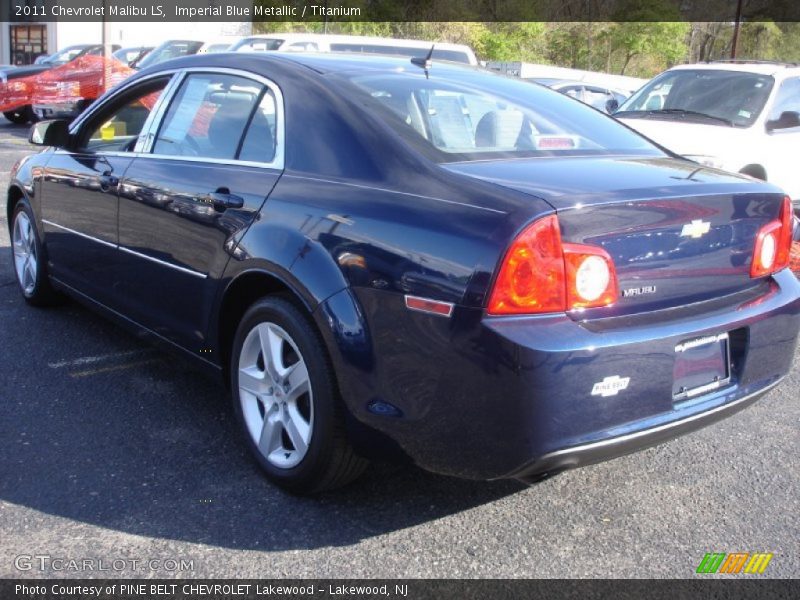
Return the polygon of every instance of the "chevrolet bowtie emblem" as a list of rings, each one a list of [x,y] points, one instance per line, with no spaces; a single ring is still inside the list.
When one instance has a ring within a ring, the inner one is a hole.
[[[684,225],[679,236],[684,237],[699,238],[710,231],[710,223],[699,220],[693,220],[692,222]]]

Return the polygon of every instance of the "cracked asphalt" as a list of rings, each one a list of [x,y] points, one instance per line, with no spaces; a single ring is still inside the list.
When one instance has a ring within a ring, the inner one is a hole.
[[[27,307],[15,286],[4,210],[0,234],[0,577],[84,576],[163,577],[492,577],[692,577],[705,552],[773,552],[765,577],[800,577],[800,363],[780,387],[747,410],[705,429],[644,452],[567,473],[530,487],[513,482],[471,482],[433,475],[409,466],[375,465],[353,486],[312,499],[295,498],[279,491],[262,478],[240,440],[224,392],[199,376],[197,370],[155,350],[74,302],[53,310]],[[26,142],[27,129],[0,120],[0,181],[4,190],[12,163],[30,149]],[[124,570],[77,572],[55,570],[51,559],[126,560]],[[157,568],[131,568],[132,561],[158,560]],[[24,556],[50,556],[26,562]]]

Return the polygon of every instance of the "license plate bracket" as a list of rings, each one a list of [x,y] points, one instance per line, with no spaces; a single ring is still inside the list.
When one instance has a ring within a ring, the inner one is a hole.
[[[730,348],[729,337],[727,333],[722,333],[683,341],[675,346],[675,359],[673,373],[673,401],[687,400],[725,386],[730,382]]]

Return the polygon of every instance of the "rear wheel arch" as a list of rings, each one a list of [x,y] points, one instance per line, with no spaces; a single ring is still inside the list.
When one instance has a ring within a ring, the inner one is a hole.
[[[255,303],[266,296],[281,296],[296,305],[309,319],[313,323],[311,315],[311,308],[299,292],[281,278],[265,270],[248,270],[236,276],[228,285],[224,291],[220,302],[216,322],[216,339],[226,384],[229,384],[229,366],[233,341],[239,324],[247,311]]]
[[[763,181],[767,181],[767,174],[766,170],[762,165],[753,163],[754,164],[749,164],[743,167],[738,172],[755,178]]]

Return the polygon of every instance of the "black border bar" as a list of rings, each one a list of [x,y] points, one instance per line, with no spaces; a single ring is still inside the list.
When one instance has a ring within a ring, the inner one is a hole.
[[[533,22],[652,22],[675,21],[700,22],[733,22],[740,8],[742,21],[800,22],[800,2],[796,0],[300,0],[0,0],[0,20],[14,22],[89,21],[186,21],[317,22]]]
[[[233,600],[298,599],[349,600],[364,599],[417,600],[456,598],[460,600],[483,599],[541,598],[547,600],[612,598],[619,599],[676,600],[682,598],[721,598],[735,600],[796,598],[800,589],[799,581],[762,579],[760,575],[733,576],[726,578],[698,575],[694,579],[676,580],[651,580],[643,579],[621,580],[320,580],[226,580],[44,579],[0,580],[0,597],[4,600]]]

